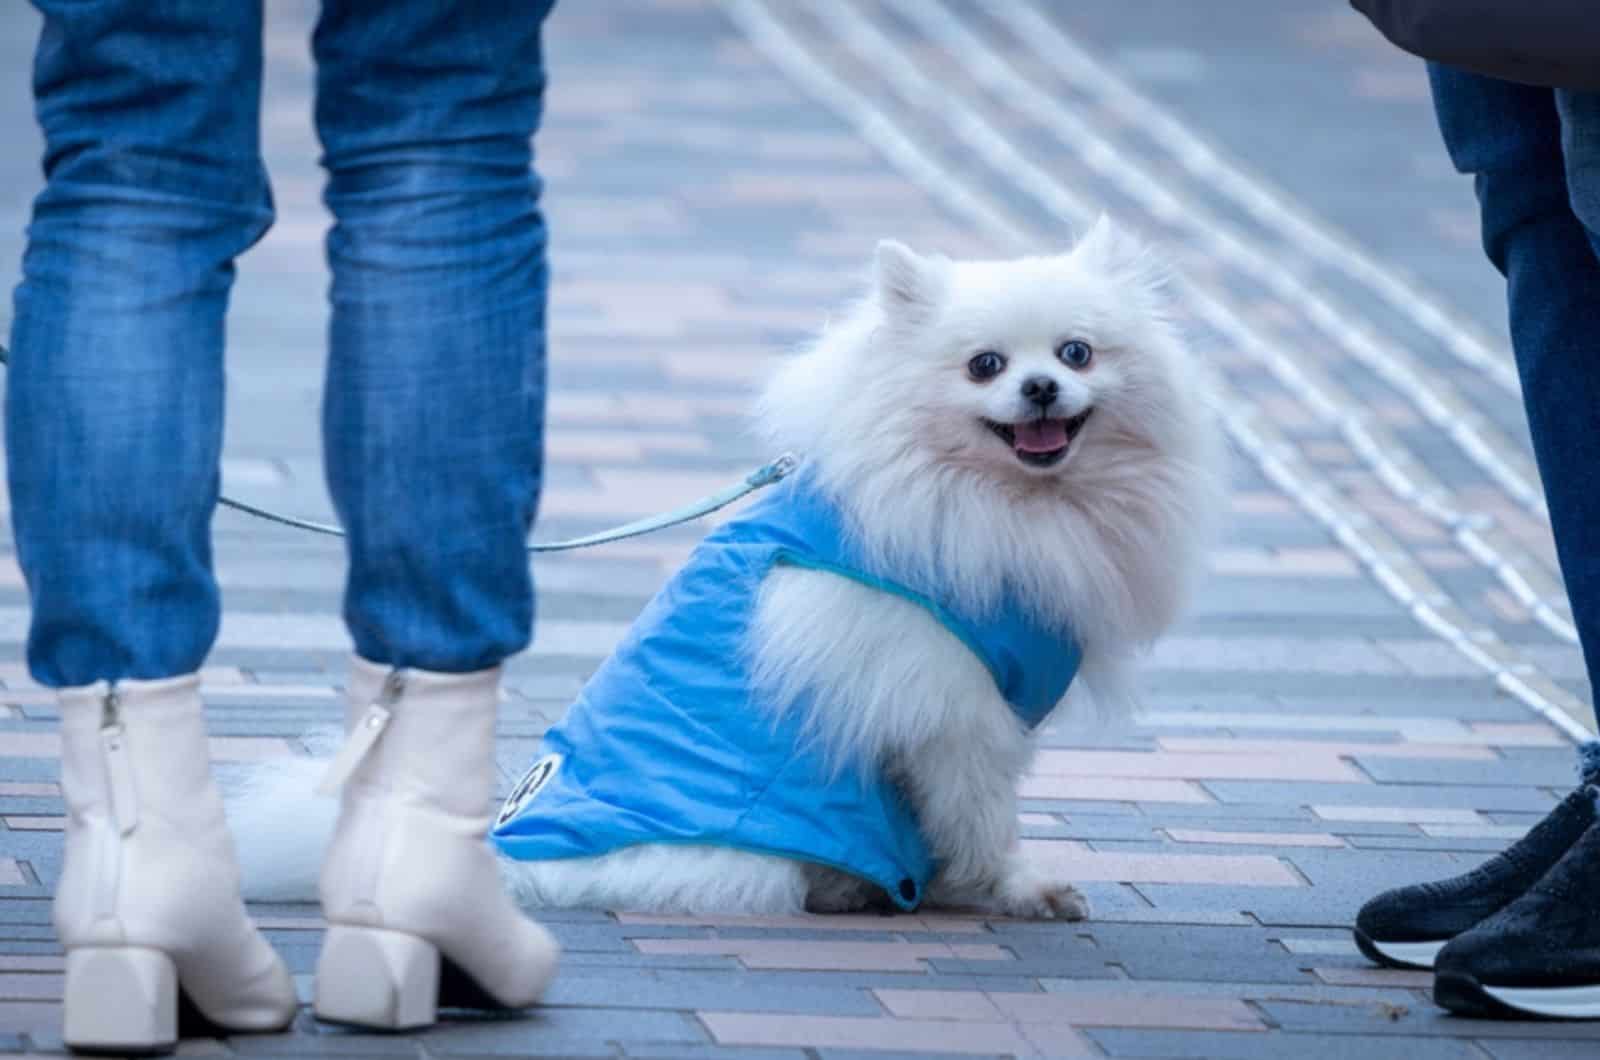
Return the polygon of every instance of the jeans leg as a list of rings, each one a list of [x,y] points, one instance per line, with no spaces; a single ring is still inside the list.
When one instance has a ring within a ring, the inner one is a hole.
[[[168,677],[198,669],[215,638],[220,613],[208,538],[218,485],[223,409],[223,320],[233,275],[233,259],[266,232],[272,206],[258,149],[258,107],[261,70],[260,0],[114,0],[91,4],[39,1],[45,19],[33,69],[36,113],[44,134],[46,186],[34,204],[15,307],[6,395],[6,439],[14,534],[33,609],[26,656],[34,678],[50,686],[77,685],[104,679]]]
[[[1600,256],[1600,92],[1579,92],[1562,90],[1556,92],[1557,109],[1560,117],[1563,157],[1569,200],[1573,212],[1583,226],[1596,254]]]
[[[316,117],[329,179],[325,198],[337,221],[327,243],[333,276],[330,351],[323,414],[325,464],[330,490],[348,535],[349,567],[343,612],[359,655],[378,664],[460,673],[493,665],[527,645],[533,620],[533,589],[525,543],[534,518],[541,480],[547,268],[531,142],[542,110],[541,26],[549,3],[490,0],[459,4],[401,0],[379,5],[327,0],[313,40],[318,69]]]
[[[1435,103],[1448,148],[1458,169],[1475,175],[1486,254],[1507,279],[1510,328],[1534,449],[1549,508],[1560,564],[1592,686],[1600,685],[1600,256],[1572,206],[1556,93],[1430,66]]]

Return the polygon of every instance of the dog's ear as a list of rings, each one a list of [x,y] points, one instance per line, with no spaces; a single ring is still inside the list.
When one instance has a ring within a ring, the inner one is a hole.
[[[1157,302],[1164,301],[1163,295],[1170,282],[1170,273],[1162,259],[1136,236],[1111,221],[1107,215],[1102,213],[1070,252],[1072,257],[1094,271],[1135,287],[1144,297]]]
[[[921,256],[902,243],[892,240],[882,240],[876,247],[876,280],[878,301],[888,316],[900,318],[917,318],[927,313],[936,304],[942,285],[941,261]]]

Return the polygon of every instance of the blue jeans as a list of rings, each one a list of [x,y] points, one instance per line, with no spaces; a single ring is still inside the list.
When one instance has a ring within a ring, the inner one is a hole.
[[[1433,65],[1429,69],[1438,120],[1452,160],[1458,170],[1475,175],[1485,251],[1507,280],[1510,327],[1535,454],[1546,493],[1560,563],[1591,683],[1600,688],[1600,93],[1561,91],[1523,86]]]
[[[218,493],[224,393],[223,326],[236,257],[262,237],[274,215],[259,144],[262,0],[39,0],[45,19],[33,74],[47,185],[35,202],[15,308],[6,403],[6,441],[15,538],[33,609],[26,657],[35,679],[52,686],[168,676],[197,670],[216,638],[220,609],[208,535]],[[334,226],[327,240],[332,306],[323,418],[325,470],[336,509],[349,535],[344,614],[358,653],[376,663],[458,673],[496,664],[529,642],[534,596],[525,547],[540,492],[544,395],[545,238],[530,144],[542,111],[541,23],[553,0],[326,2],[312,42],[318,66],[316,114]]]

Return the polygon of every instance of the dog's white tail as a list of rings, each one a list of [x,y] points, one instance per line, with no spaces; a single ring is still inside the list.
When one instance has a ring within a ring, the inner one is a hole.
[[[339,799],[317,795],[315,790],[343,733],[332,727],[309,734],[303,742],[322,754],[315,756],[295,756],[252,763],[240,779],[224,784],[225,812],[235,839],[245,898],[263,901],[316,901],[320,865],[335,828]]]

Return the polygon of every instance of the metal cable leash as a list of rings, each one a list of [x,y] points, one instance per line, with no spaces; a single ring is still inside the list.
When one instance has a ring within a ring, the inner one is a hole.
[[[726,507],[752,493],[776,483],[791,474],[799,465],[799,458],[791,453],[784,453],[746,476],[741,480],[686,506],[591,534],[554,542],[529,542],[528,552],[539,553],[572,550],[640,536],[695,520]],[[328,536],[345,537],[344,531],[337,526],[284,515],[238,501],[223,495],[218,498],[219,504],[267,521]],[[0,364],[9,364],[9,351],[0,344]]]

